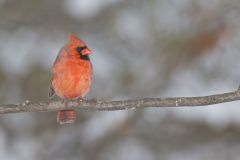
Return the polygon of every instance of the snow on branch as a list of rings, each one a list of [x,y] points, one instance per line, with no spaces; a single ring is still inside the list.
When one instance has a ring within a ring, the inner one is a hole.
[[[66,101],[64,102],[60,100],[55,101],[43,102],[30,102],[28,99],[26,102],[19,104],[14,104],[0,105],[0,114],[12,113],[31,112],[48,112],[61,110],[72,109],[76,109],[95,110],[99,111],[108,110],[108,111],[115,110],[121,110],[134,109],[152,107],[184,107],[205,106],[234,101],[240,100],[240,90],[238,89],[237,91],[226,93],[211,95],[207,96],[193,97],[177,97],[155,98],[148,98],[132,100],[109,101],[92,99],[86,100]]]

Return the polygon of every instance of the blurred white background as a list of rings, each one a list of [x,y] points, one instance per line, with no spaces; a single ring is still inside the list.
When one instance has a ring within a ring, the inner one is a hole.
[[[90,92],[87,97],[107,100],[122,99],[130,99],[150,97],[197,96],[226,92],[236,90],[240,82],[240,53],[240,23],[239,18],[240,4],[238,0],[227,1],[223,0],[200,0],[196,1],[186,0],[151,0],[147,1],[139,0],[46,0],[38,1],[24,0],[20,2],[16,0],[0,0],[0,104],[20,103],[28,99],[32,101],[46,101],[51,75],[51,67],[60,49],[68,40],[68,33],[75,33],[84,40],[93,52],[91,59],[94,69],[94,82]],[[27,113],[0,115],[0,159],[20,160],[43,159],[50,159],[63,160],[67,159],[142,160],[148,159],[179,160],[201,159],[212,160],[239,159],[240,144],[238,140],[240,130],[239,101],[207,107],[189,108],[151,108],[140,110],[104,112],[79,111],[77,123],[71,125],[59,126],[56,122],[56,113]]]

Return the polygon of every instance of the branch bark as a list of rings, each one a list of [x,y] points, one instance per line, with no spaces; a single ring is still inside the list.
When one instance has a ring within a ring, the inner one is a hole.
[[[133,100],[108,101],[104,101],[92,99],[88,100],[79,100],[73,101],[63,102],[59,100],[57,101],[43,102],[31,102],[27,100],[26,102],[20,104],[16,104],[0,105],[0,114],[12,113],[27,112],[46,112],[62,110],[71,109],[75,109],[96,110],[100,111],[107,110],[121,110],[132,109],[152,107],[182,107],[193,106],[191,107],[198,106],[205,106],[228,102],[240,100],[240,90],[238,89],[237,91],[226,93],[197,97],[188,97],[154,98],[148,98]]]

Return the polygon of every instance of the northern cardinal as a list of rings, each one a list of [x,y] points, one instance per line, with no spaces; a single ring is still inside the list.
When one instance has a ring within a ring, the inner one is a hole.
[[[49,98],[51,99],[55,94],[64,100],[65,99],[69,100],[73,100],[84,97],[88,92],[90,88],[92,80],[92,65],[90,61],[89,56],[91,54],[91,50],[87,47],[85,43],[75,35],[71,34],[69,37],[69,42],[60,50],[56,59],[54,63],[52,71],[53,73],[52,81],[49,90]],[[76,120],[76,110],[62,110],[57,113],[57,121],[59,124],[72,123]]]

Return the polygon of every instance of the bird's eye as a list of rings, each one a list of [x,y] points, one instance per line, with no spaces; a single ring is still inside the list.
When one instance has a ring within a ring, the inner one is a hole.
[[[77,50],[80,56],[80,59],[89,61],[90,59],[88,55],[83,55],[82,51],[83,52],[86,48],[87,50],[87,46],[82,46],[84,47],[77,47]]]
[[[79,54],[82,54],[82,51],[88,47],[86,46],[82,46],[84,47],[77,47],[77,52],[78,50]]]

